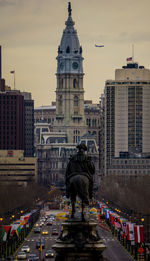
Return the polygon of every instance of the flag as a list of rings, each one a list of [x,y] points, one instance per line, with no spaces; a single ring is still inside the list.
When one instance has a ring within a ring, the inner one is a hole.
[[[20,232],[22,228],[21,227],[21,223],[20,223],[16,230],[16,233],[19,238],[19,236]]]
[[[105,209],[105,219],[109,219],[109,209]]]
[[[2,232],[1,237],[1,241],[6,241],[7,240],[7,236],[9,231],[11,228],[11,226],[10,225],[6,226],[7,225],[3,226],[2,227]]]
[[[14,223],[11,225],[11,229],[10,234],[13,235],[14,235],[15,232],[18,227],[18,223]]]
[[[144,242],[143,233],[143,225],[134,225],[134,237],[135,243],[143,243]]]
[[[112,214],[113,213],[110,213],[110,217],[111,225],[114,225],[114,218]]]
[[[115,228],[121,228],[121,224],[120,224],[118,219],[116,218],[115,217],[114,222]]]
[[[13,74],[15,73],[15,70],[11,71],[9,72]]]
[[[30,215],[31,214],[28,214],[24,216],[24,224],[26,224],[28,222]]]
[[[127,229],[126,222],[123,222],[122,224],[122,228],[123,232],[127,235]]]
[[[130,57],[126,59],[127,63],[129,61],[132,61],[132,57]]]
[[[127,236],[128,240],[132,241],[133,239],[134,241],[134,224],[129,222],[127,224]]]

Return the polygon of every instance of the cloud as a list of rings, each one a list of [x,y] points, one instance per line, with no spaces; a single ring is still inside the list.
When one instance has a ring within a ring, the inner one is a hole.
[[[105,43],[120,43],[118,44],[123,43],[140,43],[149,42],[150,40],[150,34],[147,32],[140,32],[136,31],[138,32],[126,33],[128,32],[122,32],[118,34],[114,35],[116,34],[107,34],[99,35],[97,38],[97,40],[102,42]]]
[[[0,7],[5,7],[12,6],[16,5],[16,2],[15,1],[5,0],[0,0]]]

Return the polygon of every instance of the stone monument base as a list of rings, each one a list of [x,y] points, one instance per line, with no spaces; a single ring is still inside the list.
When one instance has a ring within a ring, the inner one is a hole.
[[[97,225],[95,222],[87,221],[83,222],[77,219],[72,219],[65,221],[62,225],[62,229],[61,233],[56,242],[52,247],[55,251],[56,252],[56,256],[55,261],[88,261],[99,261],[103,260],[102,253],[106,247],[105,246],[100,239],[100,238],[97,231]]]

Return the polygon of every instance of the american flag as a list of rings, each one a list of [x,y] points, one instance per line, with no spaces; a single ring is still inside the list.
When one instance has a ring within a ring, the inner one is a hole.
[[[127,61],[132,61],[132,57],[130,57],[125,60]]]

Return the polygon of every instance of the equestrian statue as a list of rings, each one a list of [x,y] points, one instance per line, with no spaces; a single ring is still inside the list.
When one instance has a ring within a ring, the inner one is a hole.
[[[82,204],[82,221],[84,221],[85,220],[84,215],[84,206],[89,204],[89,199],[92,199],[93,195],[93,176],[95,172],[95,167],[91,159],[92,158],[85,154],[85,151],[87,151],[87,148],[85,144],[80,144],[78,145],[77,146],[78,152],[74,155],[70,157],[69,162],[67,166],[66,173],[66,196],[71,199],[72,209],[72,213],[71,218],[74,218],[76,197],[78,196],[81,200]]]

